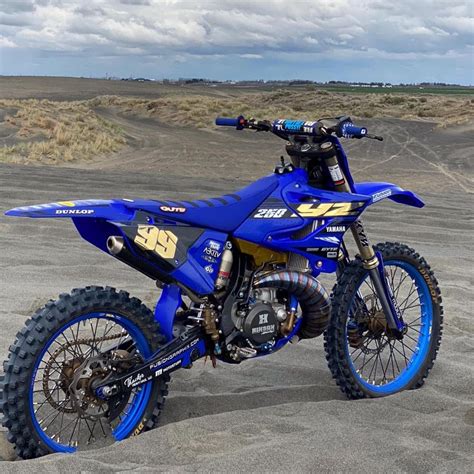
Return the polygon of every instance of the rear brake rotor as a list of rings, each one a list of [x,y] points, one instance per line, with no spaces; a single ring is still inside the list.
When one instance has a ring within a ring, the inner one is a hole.
[[[73,382],[76,372],[85,361],[87,356],[93,353],[98,344],[106,341],[120,338],[123,334],[116,334],[96,339],[90,338],[79,339],[62,344],[50,357],[43,372],[42,384],[43,392],[49,404],[54,408],[59,411],[67,413],[73,413],[78,410],[74,403],[68,404],[60,404],[54,400],[51,389],[49,385],[50,381],[54,380],[58,387],[65,393],[66,399],[71,398],[70,387]],[[54,379],[53,374],[57,375],[58,379]],[[83,350],[80,346],[85,347]]]

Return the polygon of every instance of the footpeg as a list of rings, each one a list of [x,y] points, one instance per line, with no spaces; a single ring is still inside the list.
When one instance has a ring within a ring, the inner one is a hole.
[[[249,347],[243,347],[233,346],[230,351],[230,356],[233,360],[238,361],[242,359],[247,359],[252,358],[257,356],[257,350]]]

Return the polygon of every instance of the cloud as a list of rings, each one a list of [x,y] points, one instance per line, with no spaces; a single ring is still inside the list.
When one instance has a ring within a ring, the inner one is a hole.
[[[33,12],[35,9],[35,0],[26,0],[22,1],[14,0],[2,0],[2,12],[8,14],[13,14],[23,12]]]
[[[10,40],[0,35],[0,47],[8,48],[12,48],[16,47],[15,43],[14,43]]]
[[[94,57],[136,54],[182,62],[195,58],[236,57],[247,60],[272,58],[291,55],[316,55],[329,58],[363,54],[367,58],[373,57],[398,58],[405,56],[420,59],[454,53],[470,59],[474,21],[469,3],[464,0],[399,0],[393,3],[382,0],[296,0],[292,1],[270,0],[265,2],[225,0],[90,0],[86,3],[69,0],[3,0],[0,22],[4,47],[16,46],[31,53],[35,51],[69,51],[76,55],[84,51],[84,62]]]

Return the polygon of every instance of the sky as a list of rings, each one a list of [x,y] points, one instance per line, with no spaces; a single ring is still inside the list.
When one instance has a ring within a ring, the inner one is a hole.
[[[193,0],[0,0],[0,75],[43,75],[101,77],[105,76],[162,78],[201,77],[220,80],[271,79],[289,79],[402,82],[444,82],[474,85],[474,0]]]

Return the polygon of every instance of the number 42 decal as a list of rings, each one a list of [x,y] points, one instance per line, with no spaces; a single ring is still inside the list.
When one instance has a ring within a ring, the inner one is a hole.
[[[145,250],[152,251],[159,255],[161,257],[167,259],[171,259],[175,256],[178,238],[174,233],[168,230],[161,230],[154,226],[138,225],[137,233],[134,239],[134,241],[137,245]]]

